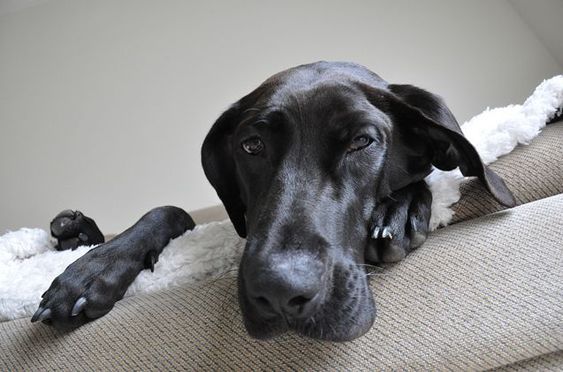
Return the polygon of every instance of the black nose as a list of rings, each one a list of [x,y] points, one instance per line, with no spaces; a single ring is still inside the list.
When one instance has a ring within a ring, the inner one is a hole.
[[[260,315],[267,317],[278,315],[296,319],[309,317],[318,307],[321,302],[322,292],[322,265],[316,260],[302,255],[295,257],[277,257],[266,263],[252,262],[253,266],[246,270],[245,278],[248,300],[254,304]]]

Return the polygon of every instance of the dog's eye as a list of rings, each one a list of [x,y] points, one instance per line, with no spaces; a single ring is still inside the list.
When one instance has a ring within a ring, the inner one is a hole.
[[[354,138],[348,148],[348,152],[352,152],[360,150],[370,145],[373,141],[374,140],[370,137],[365,135],[361,135]]]
[[[264,144],[260,138],[256,137],[253,137],[243,141],[241,144],[242,149],[249,154],[254,155],[255,155],[261,152],[264,148]]]

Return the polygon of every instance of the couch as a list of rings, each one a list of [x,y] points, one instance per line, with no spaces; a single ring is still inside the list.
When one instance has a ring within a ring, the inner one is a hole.
[[[456,205],[454,223],[432,233],[425,244],[402,261],[375,272],[370,279],[378,313],[374,326],[365,336],[350,342],[340,343],[323,342],[289,334],[267,341],[253,340],[245,333],[236,297],[236,273],[216,280],[122,299],[109,314],[69,333],[60,333],[49,327],[22,319],[0,323],[0,370],[255,370],[477,370],[496,369],[504,371],[563,369],[563,165],[563,121],[549,125],[529,146],[522,146],[493,164],[492,168],[503,177],[520,205],[504,211],[474,179],[463,182],[461,201]],[[198,222],[222,219],[226,216],[220,207],[192,213]]]

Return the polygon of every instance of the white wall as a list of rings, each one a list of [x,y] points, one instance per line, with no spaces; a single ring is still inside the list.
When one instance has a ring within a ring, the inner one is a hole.
[[[563,65],[563,0],[541,0],[537,1],[523,0],[509,0],[509,2],[528,26],[536,35],[544,45],[549,52],[553,55],[560,65]]]
[[[121,231],[154,205],[173,204],[191,210],[219,202],[200,168],[199,149],[205,133],[220,112],[271,74],[296,64],[320,60],[350,60],[365,64],[391,82],[413,82],[444,96],[461,122],[488,107],[522,101],[539,82],[563,70],[506,0],[457,1],[449,0],[416,1],[400,0],[358,1],[248,1],[50,0],[26,9],[5,14],[0,19],[0,232],[22,226],[47,227],[50,219],[63,208],[77,208],[96,219],[104,232]]]

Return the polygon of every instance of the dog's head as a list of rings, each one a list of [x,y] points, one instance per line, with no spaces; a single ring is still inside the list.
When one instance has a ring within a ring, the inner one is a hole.
[[[248,239],[239,272],[239,300],[247,330],[253,337],[268,338],[290,328],[311,337],[333,340],[349,340],[364,334],[371,326],[375,317],[375,307],[363,266],[365,248],[369,238],[370,216],[378,201],[393,192],[428,175],[432,166],[448,171],[459,166],[464,175],[478,177],[502,204],[513,205],[512,196],[500,178],[482,163],[475,149],[464,137],[455,119],[441,99],[421,89],[406,85],[391,85],[365,68],[356,64],[319,62],[290,69],[273,76],[222,114],[210,130],[202,146],[202,161],[205,173],[221,199],[238,234]]]

